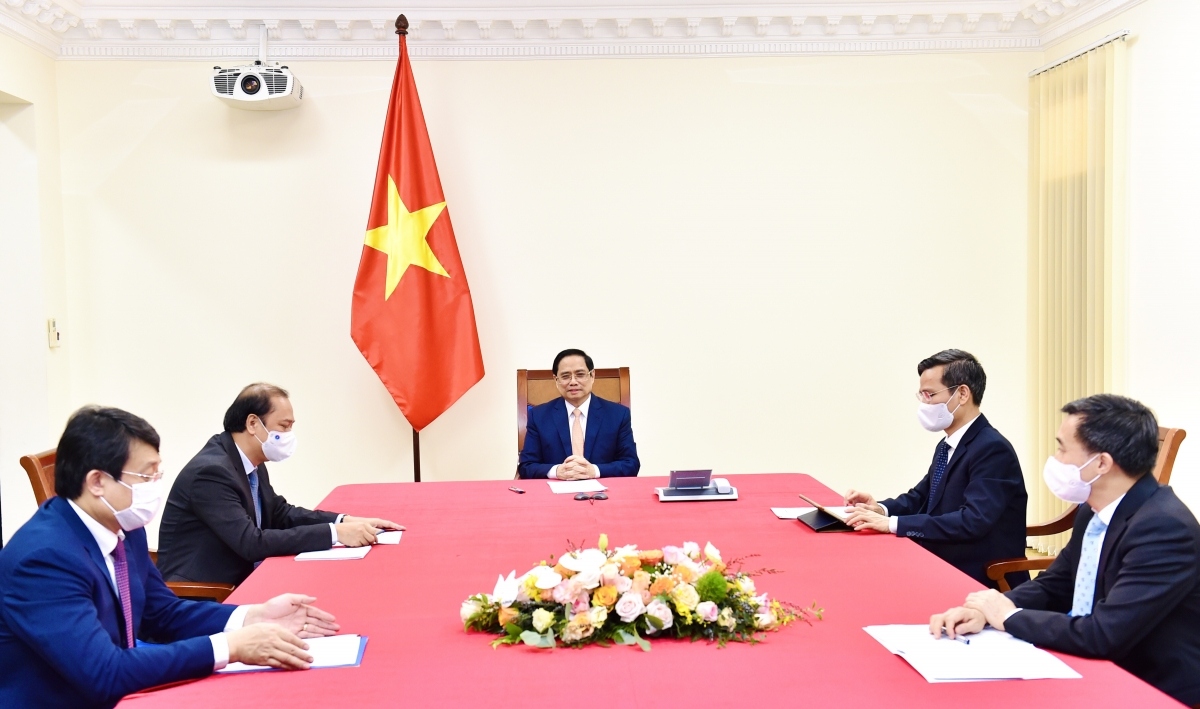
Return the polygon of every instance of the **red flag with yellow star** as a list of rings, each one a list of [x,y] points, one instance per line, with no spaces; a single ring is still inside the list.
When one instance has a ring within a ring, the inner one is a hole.
[[[484,375],[472,300],[440,182],[407,51],[405,24],[400,32],[399,54],[384,131],[367,229],[353,294],[351,336],[414,429],[420,431],[445,411]]]

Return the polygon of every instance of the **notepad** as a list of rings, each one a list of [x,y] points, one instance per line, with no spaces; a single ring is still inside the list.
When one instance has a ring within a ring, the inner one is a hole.
[[[792,520],[796,519],[802,515],[813,511],[817,508],[811,507],[777,508],[772,507],[771,510],[779,519],[785,519]]]
[[[294,560],[301,561],[324,560],[354,560],[363,558],[372,550],[370,546],[355,547],[351,548],[342,546],[338,546],[328,550],[307,552],[296,555]]]
[[[384,545],[396,545],[400,543],[403,532],[399,530],[389,531],[377,533],[375,544]]]
[[[348,634],[308,639],[304,641],[310,646],[308,652],[314,658],[309,668],[316,669],[343,667],[358,667],[361,663],[368,637],[364,636]],[[275,668],[234,662],[217,672],[224,673],[234,673],[268,671],[279,671]]]
[[[865,627],[866,631],[890,652],[901,657],[930,683],[1022,679],[1078,679],[1082,676],[1057,657],[1003,631],[988,629],[965,637],[966,642],[931,636],[927,625],[883,625]]]
[[[573,480],[569,481],[549,480],[547,482],[552,492],[556,494],[573,494],[581,492],[597,492],[606,490],[608,489],[596,479],[589,479],[587,480]]]

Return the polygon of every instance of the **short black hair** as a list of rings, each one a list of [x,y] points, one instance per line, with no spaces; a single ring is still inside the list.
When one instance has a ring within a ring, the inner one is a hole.
[[[246,421],[251,414],[256,415],[261,421],[273,410],[272,399],[276,397],[290,398],[288,392],[280,387],[265,383],[255,383],[244,387],[227,410],[223,422],[224,430],[229,433],[238,433],[246,430]]]
[[[965,351],[956,349],[946,349],[918,363],[917,370],[919,375],[936,366],[945,366],[942,375],[942,385],[948,388],[955,389],[965,384],[970,391],[975,405],[981,404],[986,386],[986,375],[982,366],[975,356]]]
[[[82,494],[85,478],[92,469],[100,470],[119,480],[135,441],[141,441],[159,451],[160,438],[154,428],[145,420],[131,413],[112,407],[86,406],[72,414],[58,443],[55,467],[55,492],[59,497],[74,500]]]
[[[565,358],[571,356],[582,356],[589,372],[594,369],[594,364],[592,358],[583,351],[579,349],[567,349],[558,353],[554,359],[553,364],[553,372],[557,377],[560,363]]]
[[[1069,402],[1061,409],[1066,414],[1079,416],[1076,436],[1091,454],[1108,453],[1120,468],[1136,479],[1153,471],[1156,464],[1159,446],[1157,419],[1150,409],[1134,399],[1112,394],[1099,394]]]

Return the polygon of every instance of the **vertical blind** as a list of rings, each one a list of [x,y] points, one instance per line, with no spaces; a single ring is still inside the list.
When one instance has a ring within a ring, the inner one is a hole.
[[[1041,479],[1042,462],[1056,451],[1055,436],[1062,417],[1061,406],[1074,399],[1120,388],[1119,374],[1123,366],[1123,313],[1126,51],[1123,34],[1030,77],[1030,96],[1029,297],[1031,417],[1034,464],[1026,469],[1031,521],[1046,522],[1058,516],[1070,506],[1054,497]],[[1029,539],[1029,544],[1043,553],[1057,554],[1070,535]]]

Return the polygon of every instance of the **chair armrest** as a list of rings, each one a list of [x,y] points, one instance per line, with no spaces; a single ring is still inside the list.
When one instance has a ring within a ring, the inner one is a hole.
[[[1072,530],[1078,508],[1077,504],[1072,506],[1055,519],[1042,524],[1027,526],[1026,536],[1046,536]]]
[[[219,603],[224,602],[229,595],[235,590],[235,586],[231,584],[197,582],[187,581],[170,581],[165,583],[176,596],[183,598],[201,598],[214,600]]]
[[[989,579],[996,581],[1001,592],[1011,591],[1011,587],[1007,582],[1005,574],[1023,571],[1045,570],[1055,561],[1056,557],[1040,557],[1035,559],[1022,558],[1007,559],[993,562],[986,567],[986,574]]]

